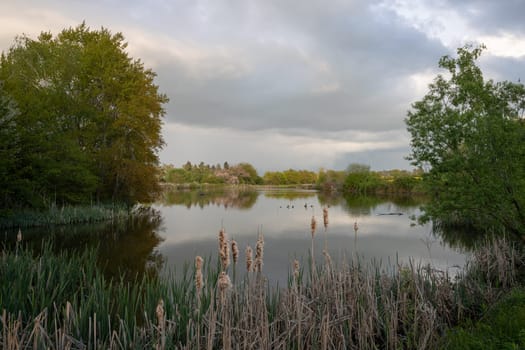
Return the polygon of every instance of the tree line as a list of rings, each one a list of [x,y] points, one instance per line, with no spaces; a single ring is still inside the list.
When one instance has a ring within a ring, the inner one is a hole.
[[[334,191],[358,195],[381,194],[405,194],[420,192],[421,171],[394,170],[376,171],[370,170],[370,166],[356,163],[349,165],[347,169],[342,171],[321,169],[317,171],[288,169],[283,171],[268,171],[261,177],[250,163],[240,163],[232,166],[227,162],[212,165],[201,162],[197,165],[189,161],[179,168],[172,165],[165,165],[162,170],[163,174],[162,178],[164,182],[176,184],[228,184],[232,185],[241,184],[280,186],[293,185],[311,185],[326,191]]]
[[[161,134],[162,118],[165,112],[163,106],[168,100],[154,82],[156,74],[137,59],[131,58],[126,51],[126,43],[121,33],[112,34],[108,29],[92,30],[84,23],[76,27],[63,30],[56,36],[44,31],[35,40],[23,35],[16,38],[12,47],[1,55],[0,62],[0,208],[32,207],[37,208],[66,203],[117,202],[129,204],[152,200],[158,191],[158,152],[164,144]]]

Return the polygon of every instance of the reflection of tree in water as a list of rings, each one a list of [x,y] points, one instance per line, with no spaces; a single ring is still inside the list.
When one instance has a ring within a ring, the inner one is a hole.
[[[253,190],[249,190],[232,187],[228,187],[224,188],[211,190],[172,191],[164,193],[162,204],[167,205],[183,205],[190,209],[193,205],[202,208],[213,205],[226,208],[249,209],[256,203],[259,193]]]
[[[281,191],[279,190],[265,191],[264,195],[269,198],[282,199],[292,200],[305,199],[316,196],[317,192],[313,191],[305,190],[294,190],[286,189]]]
[[[159,212],[151,208],[143,208],[138,211],[129,219],[116,222],[101,222],[93,224],[63,225],[44,228],[35,228],[23,230],[24,243],[32,246],[34,250],[38,252],[42,241],[51,239],[56,251],[80,252],[90,248],[97,250],[99,263],[107,277],[120,277],[120,271],[127,280],[144,274],[157,275],[164,263],[164,257],[155,249],[163,239],[157,234],[162,223],[162,218]]]
[[[317,195],[319,203],[324,207],[333,206],[339,206],[344,201],[344,197],[341,195],[337,193],[329,191],[319,191]]]
[[[433,234],[451,247],[465,251],[471,251],[488,237],[488,233],[482,233],[472,228],[456,225],[450,225],[439,223],[433,223],[432,230]]]
[[[350,214],[353,216],[366,215],[370,215],[373,209],[385,201],[385,200],[379,197],[371,196],[362,196],[348,195],[344,197],[344,201],[341,202],[341,206]]]
[[[351,215],[369,215],[379,206],[383,204],[391,204],[394,208],[384,213],[386,214],[390,212],[400,212],[407,215],[412,215],[417,207],[421,206],[424,202],[424,198],[413,196],[373,196],[351,195],[342,196],[341,206]]]
[[[123,225],[114,228],[112,237],[100,242],[99,251],[99,261],[108,275],[113,276],[119,276],[123,273],[126,278],[130,278],[147,274],[156,276],[164,264],[164,257],[155,249],[164,239],[157,234],[163,221],[160,212],[148,207],[147,211],[135,216]]]

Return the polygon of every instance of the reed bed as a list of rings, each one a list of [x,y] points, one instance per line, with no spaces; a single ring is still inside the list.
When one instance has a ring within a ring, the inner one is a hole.
[[[263,272],[264,236],[259,232],[254,259],[252,248],[246,248],[246,278],[232,284],[230,276],[237,267],[238,256],[231,267],[228,257],[223,256],[212,262],[208,258],[196,257],[194,268],[186,266],[180,275],[171,274],[160,278],[146,276],[131,282],[120,280],[106,280],[96,266],[96,252],[90,251],[80,254],[54,254],[48,243],[37,257],[28,249],[4,250],[0,256],[0,306],[0,349],[153,349],[436,349],[447,329],[467,319],[480,317],[486,308],[519,283],[525,254],[508,240],[500,238],[488,241],[477,249],[461,274],[453,278],[444,271],[437,271],[428,266],[409,264],[385,267],[378,263],[365,264],[354,258],[334,262],[327,251],[323,263],[314,264],[315,273],[304,273],[299,260],[290,261],[290,284],[284,288],[271,288]],[[219,238],[219,250],[227,254],[227,234],[222,229]]]
[[[129,218],[130,216],[138,214],[145,210],[144,207],[139,207],[129,208],[124,205],[114,204],[98,204],[92,205],[75,206],[69,205],[60,207],[58,206],[52,206],[44,210],[39,210],[27,209],[10,212],[5,212],[0,215],[0,228],[16,228],[20,227],[24,228],[29,227],[76,224],[81,223],[92,223],[104,221],[117,221]]]

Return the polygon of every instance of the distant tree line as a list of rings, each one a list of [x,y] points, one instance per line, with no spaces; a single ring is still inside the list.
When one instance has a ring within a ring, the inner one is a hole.
[[[197,165],[187,161],[182,168],[177,168],[171,165],[167,165],[163,167],[163,174],[162,178],[165,182],[177,184],[189,184],[193,183],[200,184],[227,184],[231,185],[244,184],[249,184],[254,185],[263,183],[262,179],[258,174],[255,168],[250,163],[240,163],[232,166],[228,162],[224,162],[222,167],[220,163],[212,165],[201,162]]]
[[[24,35],[17,37],[12,47],[1,55],[0,62],[0,208],[41,208],[56,204],[69,204],[99,202],[117,202],[129,204],[152,200],[158,191],[158,152],[164,144],[161,134],[163,106],[168,100],[166,96],[159,93],[154,81],[156,74],[145,67],[141,61],[128,56],[123,34],[113,34],[106,29],[91,30],[84,23],[75,28],[65,29],[55,36],[45,31],[35,40]]]
[[[261,178],[250,163],[242,163],[231,166],[226,161],[221,167],[221,164],[211,165],[202,162],[197,165],[188,161],[183,167],[179,168],[169,165],[163,167],[163,181],[176,184],[245,184],[278,186],[295,185],[313,185],[324,191],[335,191],[358,195],[373,194],[386,194],[401,193],[406,194],[420,191],[421,172],[417,171],[396,170],[382,171],[371,171],[369,166],[355,163],[350,165],[347,169],[342,171],[321,169],[318,173],[307,170],[298,170],[290,169],[283,171],[267,171]]]

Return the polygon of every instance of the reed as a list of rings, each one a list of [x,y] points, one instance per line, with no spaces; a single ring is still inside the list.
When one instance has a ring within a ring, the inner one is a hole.
[[[194,274],[188,273],[189,267],[183,268],[181,276],[170,273],[161,278],[146,277],[137,279],[131,283],[125,280],[107,280],[96,266],[96,251],[90,251],[80,254],[53,253],[48,243],[37,257],[29,249],[22,247],[18,252],[6,251],[0,255],[0,275],[6,283],[0,285],[1,310],[0,315],[0,347],[4,349],[43,348],[65,349],[96,348],[112,349],[145,348],[174,349],[257,349],[261,348],[284,349],[420,349],[437,348],[447,329],[468,320],[482,317],[484,306],[493,304],[509,290],[521,284],[525,253],[505,238],[486,242],[472,255],[463,272],[454,278],[429,266],[411,263],[385,266],[377,262],[365,263],[344,258],[334,261],[325,251],[325,261],[315,280],[302,281],[299,260],[292,261],[290,286],[270,289],[266,279],[258,278],[254,284],[248,279],[233,285],[219,260],[216,266],[196,257]],[[255,260],[262,259],[264,239],[259,235]],[[203,282],[199,279],[197,271],[201,271]],[[247,257],[253,253],[247,248]]]
[[[256,245],[255,266],[255,271],[259,273],[262,273],[262,269],[264,261],[264,237],[262,233],[263,232],[259,232],[258,239]]]
[[[40,210],[32,209],[24,209],[0,213],[0,228],[15,228],[19,227],[23,228],[41,226],[62,225],[84,223],[92,223],[104,221],[117,221],[124,220],[134,215],[139,215],[145,208],[138,206],[133,208],[129,208],[125,205],[121,204],[95,204],[91,205],[67,205],[60,207],[54,205],[48,208]]]

